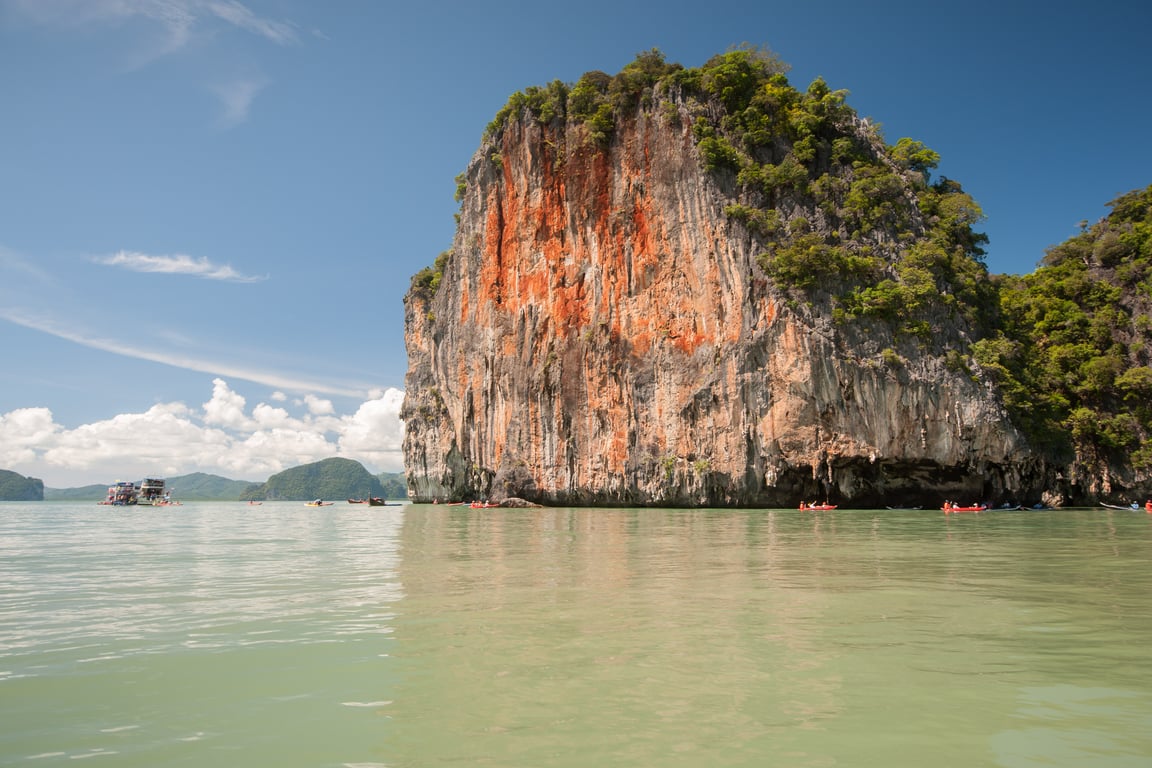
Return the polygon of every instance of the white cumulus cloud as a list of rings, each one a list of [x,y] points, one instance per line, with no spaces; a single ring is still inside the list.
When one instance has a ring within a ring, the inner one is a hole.
[[[339,442],[341,454],[363,456],[377,465],[387,465],[391,458],[400,455],[403,438],[403,425],[399,417],[404,394],[401,390],[389,389],[375,398],[364,402],[355,413],[342,419]]]
[[[213,391],[212,398],[203,405],[205,423],[240,430],[251,427],[252,421],[245,413],[246,400],[243,396],[231,390],[227,382],[217,377],[213,382]]]
[[[371,473],[402,471],[402,426],[398,415],[404,393],[390,388],[361,403],[353,414],[339,414],[326,398],[307,397],[298,405],[299,413],[261,402],[249,409],[246,399],[220,378],[214,380],[212,395],[198,410],[177,402],[157,404],[140,413],[126,413],[70,429],[56,423],[49,408],[23,408],[0,414],[0,467],[43,480],[47,486],[57,488],[202,472],[237,479],[260,481],[284,469],[337,456],[358,460]]]
[[[294,421],[286,409],[269,405],[265,403],[259,403],[253,408],[252,417],[258,428],[267,429],[290,426]]]
[[[332,401],[309,394],[304,397],[303,401],[311,414],[319,416],[322,415],[330,415],[335,412]]]
[[[53,422],[51,411],[46,408],[22,408],[0,415],[0,467],[22,464],[36,460],[38,447],[51,444],[57,437],[61,428]]]

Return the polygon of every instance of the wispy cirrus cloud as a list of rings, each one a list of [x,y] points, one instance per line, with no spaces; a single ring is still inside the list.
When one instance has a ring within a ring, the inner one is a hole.
[[[261,79],[241,79],[217,86],[213,90],[222,103],[224,111],[220,118],[220,123],[225,126],[232,126],[243,122],[247,120],[250,107],[255,97],[265,86],[266,82]]]
[[[294,43],[298,40],[297,28],[291,23],[260,17],[238,0],[7,0],[7,5],[24,16],[39,23],[81,26],[98,23],[113,24],[139,18],[155,23],[163,29],[167,38],[165,53],[174,52],[188,43],[197,27],[209,27],[215,22],[221,22],[282,45]]]
[[[218,34],[223,30],[237,30],[284,47],[300,42],[297,26],[292,23],[260,16],[240,0],[0,0],[0,11],[11,10],[11,15],[42,25],[101,32],[117,28],[132,29],[131,43],[118,51],[123,65],[130,70],[140,69],[161,58],[184,52],[199,56],[206,72],[220,69],[218,61],[231,61],[229,55],[213,56],[211,66],[203,52],[248,54],[246,45],[238,45],[235,36]],[[230,128],[246,121],[254,98],[269,82],[264,76],[234,76],[218,85],[208,85],[223,109],[218,122],[220,127]],[[210,50],[199,43],[213,42]]]
[[[0,283],[7,284],[15,283],[22,279],[34,279],[41,283],[46,283],[50,281],[51,277],[48,271],[36,265],[26,258],[0,244]]]
[[[289,23],[276,21],[259,17],[241,3],[234,0],[210,0],[203,5],[208,13],[237,27],[280,44],[296,43],[297,37],[296,28]]]
[[[152,255],[136,252],[122,250],[110,256],[93,258],[93,261],[99,264],[116,267],[138,272],[188,275],[205,279],[247,283],[265,281],[269,276],[249,276],[236,271],[231,266],[214,264],[206,258],[194,258],[184,254],[170,255]]]
[[[320,393],[348,397],[361,397],[373,387],[367,383],[334,382],[282,373],[219,360],[210,360],[169,350],[131,344],[118,339],[93,335],[38,312],[0,306],[0,319],[90,348],[126,357],[158,363],[187,370],[245,380],[288,391]]]

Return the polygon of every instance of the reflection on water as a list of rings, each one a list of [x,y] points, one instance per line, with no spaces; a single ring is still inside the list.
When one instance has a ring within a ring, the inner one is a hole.
[[[406,521],[401,573],[407,597],[396,622],[397,655],[419,673],[403,681],[395,698],[393,738],[405,755],[422,748],[432,762],[473,761],[499,765],[915,765],[927,762],[950,765],[1082,765],[1083,747],[1027,736],[1013,749],[1003,747],[1005,730],[1033,719],[1019,704],[1022,692],[1057,681],[1073,692],[1095,681],[1124,690],[1128,717],[1094,731],[1114,748],[1093,753],[1099,765],[1123,765],[1152,755],[1152,675],[1142,662],[1152,632],[1147,609],[1149,520],[1131,517],[1118,521],[1102,512],[948,518],[936,513],[545,510],[477,514],[469,510],[432,508]]]
[[[1130,768],[1145,768],[1152,763],[1152,756],[1149,752],[1149,730],[1152,726],[1152,703],[1146,690],[1142,693],[1129,689],[1089,687],[1062,684],[1033,688],[1024,688],[1018,692],[1018,709],[1013,719],[1013,726],[992,736],[991,744],[1000,764],[1018,766],[1079,765],[1089,766],[1101,765]]]
[[[158,765],[427,766],[453,763],[501,766],[1082,766],[1152,766],[1152,611],[1152,516],[1100,510],[946,516],[932,511],[485,510],[440,506],[308,510],[287,503],[253,508],[218,504],[114,514],[73,505],[0,505],[0,722],[0,763],[44,765],[100,755],[116,765]]]
[[[239,759],[259,765],[332,765],[376,747],[380,708],[357,709],[358,702],[371,702],[387,660],[380,657],[391,631],[392,606],[403,596],[396,572],[402,511],[397,508],[310,511],[297,504],[186,504],[182,507],[113,509],[79,504],[0,504],[0,724],[0,764],[50,765],[96,757],[116,766],[233,765]],[[316,741],[308,735],[321,726],[325,735]]]

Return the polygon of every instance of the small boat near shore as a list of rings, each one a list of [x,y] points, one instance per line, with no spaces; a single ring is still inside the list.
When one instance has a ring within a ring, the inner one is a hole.
[[[798,508],[802,511],[828,511],[837,509],[837,505],[827,504],[829,503],[819,504],[806,504],[805,502],[801,502]]]
[[[332,506],[335,502],[326,502],[321,499],[316,499],[316,500],[305,503],[305,506],[314,507]]]
[[[1126,511],[1139,511],[1143,508],[1137,503],[1132,501],[1128,506],[1115,505],[1102,502],[1099,504],[1105,508]]]

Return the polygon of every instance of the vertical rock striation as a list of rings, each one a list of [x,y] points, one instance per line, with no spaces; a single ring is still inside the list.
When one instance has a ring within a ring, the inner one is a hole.
[[[669,91],[661,109],[641,109],[617,118],[608,143],[591,141],[586,122],[560,118],[544,122],[524,111],[489,136],[469,164],[453,248],[440,259],[438,281],[415,285],[405,300],[407,369],[404,449],[410,494],[416,501],[516,497],[552,504],[791,506],[806,498],[861,505],[935,503],[943,498],[984,499],[1018,491],[1037,470],[1016,460],[1022,444],[992,390],[978,377],[946,367],[944,353],[965,343],[964,323],[943,323],[928,343],[902,337],[881,324],[836,322],[828,295],[804,302],[771,283],[758,260],[766,243],[725,208],[741,198],[733,173],[706,171],[694,132],[691,104]],[[796,203],[784,203],[785,217],[797,217]],[[858,123],[859,141],[869,143],[866,125]]]

